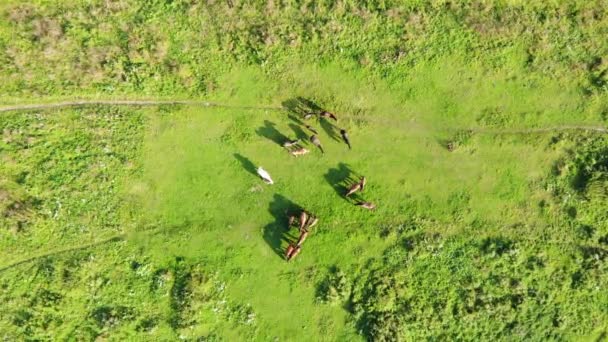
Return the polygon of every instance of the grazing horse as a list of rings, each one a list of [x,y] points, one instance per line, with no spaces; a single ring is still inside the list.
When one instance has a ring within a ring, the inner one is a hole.
[[[303,244],[307,237],[309,233],[307,230],[303,230],[300,235],[296,245],[296,247],[300,247]]]
[[[300,246],[296,246],[291,254],[288,258],[288,262],[289,261],[294,258],[300,253],[301,249],[301,247]]]
[[[288,219],[288,230],[290,229],[293,224],[294,226],[295,221],[297,220],[296,216],[292,215],[290,215]]]
[[[306,211],[302,211],[300,215],[300,220],[299,225],[300,223],[300,231],[304,230],[307,221],[309,216],[307,212],[306,214]]]
[[[358,202],[356,205],[362,208],[364,208],[370,210],[374,210],[376,208],[375,204],[374,204],[370,202]]]
[[[349,150],[351,149],[351,145],[347,131],[345,129],[341,129],[340,132],[341,135],[343,140],[348,146]]]
[[[366,182],[366,177],[362,176],[364,177],[361,177],[360,182],[359,182],[361,186],[361,191],[363,192],[365,188]]]
[[[302,245],[307,238],[309,234],[309,229],[316,225],[318,223],[319,219],[315,216],[311,214],[304,210],[299,213],[299,217],[297,214],[290,214],[288,210],[286,210],[285,213],[288,217],[288,230],[294,225],[299,227],[300,234],[298,238],[297,242],[291,241],[285,251],[285,257],[288,262],[295,257],[300,253]]]
[[[304,155],[310,152],[308,149],[301,147],[299,148],[294,149],[288,152],[290,153],[290,154],[296,157],[303,155]]]
[[[258,174],[263,180],[265,182],[268,184],[274,184],[274,183],[269,173],[261,167],[258,167],[257,172]]]
[[[306,224],[306,230],[308,230],[313,227],[318,223],[318,218],[314,216],[311,215],[307,221]]]
[[[324,153],[324,149],[323,148],[320,140],[317,136],[316,134],[310,137],[310,141],[321,150],[322,153]]]
[[[299,143],[300,139],[297,139],[293,140],[288,140],[284,142],[282,146],[286,148],[291,147]]]
[[[363,177],[361,177],[360,181],[354,184],[350,187],[345,195],[347,197],[358,191],[363,191],[364,188],[366,184],[366,179],[363,175]]]
[[[295,246],[291,244],[287,247],[285,255],[288,262],[290,260],[292,256],[295,249]]]
[[[324,111],[320,113],[320,117],[322,117],[328,119],[330,118],[336,121],[337,122],[338,120],[336,116],[334,114],[327,111]]]

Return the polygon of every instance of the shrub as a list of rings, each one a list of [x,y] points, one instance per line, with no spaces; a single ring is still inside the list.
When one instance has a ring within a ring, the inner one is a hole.
[[[347,301],[350,297],[352,289],[351,283],[344,272],[338,269],[333,269],[327,278],[320,286],[318,290],[317,297],[321,302],[328,303],[333,305]]]

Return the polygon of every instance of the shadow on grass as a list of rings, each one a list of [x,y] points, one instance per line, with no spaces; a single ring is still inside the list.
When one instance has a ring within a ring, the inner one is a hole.
[[[264,137],[274,142],[280,146],[286,141],[290,139],[281,133],[276,129],[276,124],[265,119],[264,125],[256,130],[256,133],[260,136]]]
[[[353,183],[357,181],[358,175],[354,172],[350,166],[344,163],[339,163],[337,167],[329,169],[328,171],[324,176],[329,185],[333,188],[338,196],[348,201],[350,200],[344,196],[347,191],[349,186]]]
[[[291,241],[288,228],[288,217],[289,213],[295,213],[300,212],[303,208],[281,195],[275,194],[269,205],[269,211],[275,220],[264,227],[263,237],[266,242],[280,258],[284,258],[284,253],[283,248],[281,248],[283,241],[289,242]]]
[[[283,108],[289,112],[288,118],[298,125],[306,127],[307,124],[303,122],[305,114],[317,114],[324,109],[312,101],[301,97],[296,97],[282,102]]]
[[[306,125],[302,120],[294,115],[288,115],[288,118],[292,121],[297,125],[304,126]]]
[[[284,109],[290,112],[288,116],[295,124],[291,124],[290,126],[299,138],[309,137],[302,129],[296,126],[296,124],[306,128],[307,123],[303,122],[305,114],[313,113],[318,114],[324,111],[324,109],[316,103],[308,99],[300,97],[285,100],[282,104]],[[341,137],[339,133],[340,128],[335,125],[324,118],[319,118],[316,114],[314,117],[317,118],[321,127],[330,138],[338,142],[341,142]]]
[[[339,128],[334,125],[323,118],[321,118],[320,121],[320,125],[322,128],[330,138],[338,142],[341,142],[341,138],[339,134]]]
[[[292,123],[288,125],[294,132],[296,136],[297,139],[301,139],[302,142],[307,142],[308,140],[308,134],[299,126],[296,124]]]
[[[283,101],[282,105],[284,109],[299,116],[302,116],[309,113],[314,113],[323,111],[323,108],[311,100],[301,97],[296,97]]]
[[[255,165],[247,158],[238,153],[234,153],[234,157],[239,161],[244,169],[250,173],[258,177],[256,169],[257,171],[257,169]]]

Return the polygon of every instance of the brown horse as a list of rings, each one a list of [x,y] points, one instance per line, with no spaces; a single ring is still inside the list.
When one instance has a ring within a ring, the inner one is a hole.
[[[297,256],[300,252],[301,251],[301,247],[300,246],[296,246],[295,248],[288,259],[288,261],[289,261]]]
[[[285,255],[288,262],[290,260],[292,256],[295,249],[295,246],[291,244],[287,247]]]
[[[303,230],[300,235],[296,245],[296,247],[300,247],[304,242],[309,234],[307,230]]]
[[[305,229],[308,230],[313,227],[318,223],[319,219],[316,217],[311,215],[308,220],[306,224]]]
[[[332,119],[336,121],[337,122],[338,120],[336,116],[332,113],[327,111],[324,111],[320,113],[319,116],[324,118],[327,119]]]
[[[302,211],[300,215],[300,222],[299,220],[300,226],[300,231],[304,230],[306,223],[308,220],[309,215],[308,214],[306,211]]]
[[[308,149],[301,147],[299,148],[294,149],[288,152],[295,157],[301,156],[309,153],[310,152]]]
[[[366,177],[362,176],[364,177],[361,177],[360,181],[354,184],[350,187],[345,195],[347,197],[358,191],[363,191],[365,187],[366,183]]]
[[[356,205],[362,208],[364,208],[370,210],[374,210],[376,208],[375,204],[374,204],[370,202],[358,202]]]

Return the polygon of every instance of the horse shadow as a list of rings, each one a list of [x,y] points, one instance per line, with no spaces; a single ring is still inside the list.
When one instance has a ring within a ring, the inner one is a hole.
[[[292,114],[290,114],[289,113],[288,118],[296,124],[299,125],[304,126],[305,124],[301,119],[296,116]]]
[[[339,128],[334,125],[326,120],[322,118],[320,120],[320,125],[327,135],[332,139],[336,141],[341,142],[341,138],[339,134]]]
[[[294,123],[300,126],[307,126],[303,121],[305,114],[315,113],[317,114],[326,110],[325,109],[311,100],[301,97],[296,97],[282,102],[282,107],[290,113],[288,116]],[[339,128],[327,120],[326,119],[315,116],[318,120],[321,127],[330,138],[338,142],[342,141],[339,133]],[[306,134],[301,134],[303,130],[294,128],[294,126],[290,125],[298,135],[298,137],[306,136]]]
[[[241,164],[244,169],[250,173],[256,176],[258,176],[256,166],[247,158],[238,153],[234,153],[233,155]]]
[[[270,140],[281,146],[286,141],[290,139],[281,133],[276,129],[276,124],[267,120],[264,121],[264,126],[258,128],[256,131],[257,134]]]
[[[297,97],[289,99],[282,102],[282,105],[284,109],[299,116],[302,116],[309,113],[315,113],[323,111],[323,108],[316,103],[309,99],[301,97]]]
[[[350,200],[345,196],[349,186],[358,181],[359,175],[355,172],[352,169],[348,164],[343,163],[339,163],[337,167],[329,169],[327,173],[324,176],[327,182],[334,190],[338,196],[348,201]],[[356,201],[358,198],[350,198]]]
[[[284,258],[284,250],[283,243],[288,244],[298,238],[292,235],[290,227],[288,227],[288,216],[291,214],[296,214],[302,211],[302,207],[283,196],[276,193],[270,203],[268,209],[274,219],[274,221],[265,226],[263,230],[263,237],[266,242],[279,257]]]
[[[308,135],[300,126],[293,123],[292,122],[289,126],[294,132],[296,136],[297,139],[301,139],[302,142],[306,142],[308,139]]]

